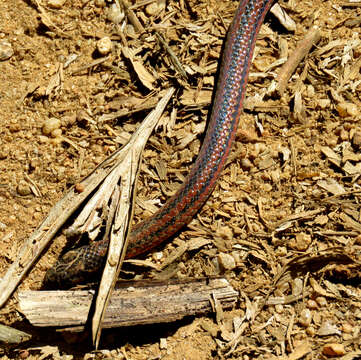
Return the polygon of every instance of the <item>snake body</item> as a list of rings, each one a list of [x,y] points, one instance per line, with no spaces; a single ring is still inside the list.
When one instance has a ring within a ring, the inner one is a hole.
[[[210,195],[224,167],[234,139],[241,114],[250,65],[257,35],[265,16],[274,0],[241,0],[228,32],[222,59],[217,87],[208,127],[205,138],[198,156],[188,176],[176,194],[169,199],[161,209],[152,216],[134,227],[129,237],[126,258],[132,258],[140,254],[147,252],[169,238],[181,229],[184,225],[189,223]],[[76,284],[90,279],[90,275],[99,272],[104,262],[108,247],[108,238],[70,251],[60,258],[53,268],[49,269],[46,275],[46,282],[51,283],[56,283],[60,286],[67,286]]]

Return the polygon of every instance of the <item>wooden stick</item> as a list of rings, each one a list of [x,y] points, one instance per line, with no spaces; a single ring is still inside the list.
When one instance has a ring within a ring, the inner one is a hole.
[[[155,32],[155,34],[157,37],[159,41],[163,46],[166,51],[169,55],[173,64],[176,69],[181,75],[184,79],[187,79],[187,74],[184,69],[181,62],[168,44],[161,34],[157,32]]]
[[[143,26],[137,17],[135,13],[131,8],[130,5],[127,0],[119,0],[125,10],[127,16],[129,20],[132,24],[137,32],[140,33],[144,33],[145,30]]]
[[[319,41],[321,36],[320,31],[317,27],[312,27],[308,32],[304,38],[298,42],[296,48],[287,61],[281,68],[278,74],[278,92],[281,96],[286,88],[289,79],[299,64],[302,60],[309,52],[313,45]]]
[[[122,288],[117,287],[113,292],[103,320],[102,327],[107,328],[140,325],[175,321],[186,316],[204,314],[212,311],[211,299],[217,299],[223,309],[233,307],[238,299],[238,292],[233,289],[226,279],[222,278],[203,279],[194,279],[165,281],[134,281],[120,282]],[[18,295],[20,310],[33,326],[50,327],[61,327],[71,331],[79,331],[83,330],[88,318],[90,308],[94,295],[94,290],[76,290],[72,291],[20,291]]]

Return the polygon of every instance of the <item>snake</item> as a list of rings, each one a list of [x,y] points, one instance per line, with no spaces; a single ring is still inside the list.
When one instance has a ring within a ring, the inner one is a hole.
[[[243,104],[250,67],[256,40],[259,30],[264,19],[274,0],[241,0],[228,31],[225,43],[212,107],[205,136],[198,155],[188,175],[176,193],[155,213],[149,218],[134,226],[129,235],[127,251],[125,258],[129,259],[148,252],[176,234],[187,224],[191,221],[211,194],[224,168],[233,143],[235,139],[237,128],[242,114]],[[75,285],[89,280],[100,273],[105,261],[110,240],[106,238],[69,251],[59,258],[53,267],[48,270],[45,277],[46,283],[63,287]]]

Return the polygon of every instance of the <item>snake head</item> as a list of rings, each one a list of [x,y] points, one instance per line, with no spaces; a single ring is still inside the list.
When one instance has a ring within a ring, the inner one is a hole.
[[[83,283],[95,281],[99,279],[100,272],[106,255],[107,247],[101,246],[96,243],[81,247],[67,252],[57,261],[55,265],[46,272],[44,283],[47,288],[60,288],[62,289],[71,287]]]

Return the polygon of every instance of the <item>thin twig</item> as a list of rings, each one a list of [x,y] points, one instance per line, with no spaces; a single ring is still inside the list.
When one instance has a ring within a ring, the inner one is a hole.
[[[145,32],[145,30],[143,26],[139,20],[138,19],[135,13],[131,8],[130,4],[125,0],[118,0],[122,5],[129,20],[135,28],[136,32],[141,33]]]
[[[172,50],[168,45],[164,38],[163,39],[162,35],[157,32],[155,32],[156,35],[158,39],[162,44],[164,48],[168,53],[171,59],[174,66],[178,72],[182,75],[184,79],[187,79],[187,75],[181,63],[178,58]]]
[[[319,29],[316,27],[312,27],[303,39],[297,43],[296,49],[294,51],[290,56],[287,61],[280,69],[278,73],[278,92],[281,96],[285,90],[289,80],[291,76],[299,64],[302,60],[309,52],[313,45],[317,43],[320,39],[321,35]]]
[[[74,75],[88,69],[105,62],[106,61],[110,59],[110,57],[103,57],[83,66],[79,67],[71,72],[71,75]]]

